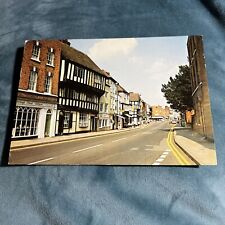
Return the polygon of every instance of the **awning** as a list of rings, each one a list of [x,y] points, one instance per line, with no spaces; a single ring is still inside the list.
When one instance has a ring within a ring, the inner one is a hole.
[[[134,117],[130,115],[128,115],[130,114],[125,114],[125,116],[130,117]]]

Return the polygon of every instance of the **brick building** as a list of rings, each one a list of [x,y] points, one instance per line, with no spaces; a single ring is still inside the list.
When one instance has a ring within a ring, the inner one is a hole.
[[[165,107],[158,105],[154,106],[151,106],[151,111],[152,119],[156,119],[169,118],[169,117],[171,113],[171,111],[170,107],[166,106]]]
[[[189,59],[189,63],[191,72],[191,77],[192,93],[194,108],[193,112],[192,125],[194,130],[206,137],[213,140],[213,132],[212,117],[211,112],[209,95],[208,88],[208,83],[206,71],[205,61],[202,36],[188,36],[187,46]]]
[[[17,100],[14,115],[14,120],[12,132],[12,138],[35,137],[54,136],[55,132],[55,124],[58,89],[58,78],[60,63],[61,41],[56,41],[46,40],[44,41],[28,41],[25,43],[21,69],[20,74],[20,78],[17,96]]]
[[[164,117],[165,112],[164,111],[163,107],[159,105],[155,106],[150,107],[152,108],[152,118],[154,119],[155,118],[156,119],[162,117]]]

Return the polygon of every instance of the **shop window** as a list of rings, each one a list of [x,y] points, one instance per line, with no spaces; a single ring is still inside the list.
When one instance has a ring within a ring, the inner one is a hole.
[[[64,128],[72,128],[72,121],[73,117],[72,119],[73,114],[69,112],[65,112],[64,121]]]
[[[84,128],[88,127],[88,114],[84,113],[80,113],[79,120],[79,127]]]
[[[14,125],[12,133],[12,137],[17,137],[32,136],[37,135],[37,127],[38,121],[39,109],[33,108],[21,107],[17,107],[14,114]]]

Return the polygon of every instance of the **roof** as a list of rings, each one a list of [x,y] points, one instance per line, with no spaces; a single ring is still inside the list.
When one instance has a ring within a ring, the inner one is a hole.
[[[119,92],[123,92],[128,93],[119,83],[117,86],[118,93]]]
[[[111,77],[109,72],[106,72],[106,71],[102,69],[103,74],[104,73],[106,77],[110,78]]]
[[[104,70],[102,70],[106,77],[107,77],[113,81],[113,82],[117,83],[117,81],[112,77],[110,73]]]
[[[104,76],[106,76],[106,73],[105,73],[93,62],[91,58],[90,58],[85,54],[83,52],[79,51],[76,49],[66,44],[62,43],[62,54],[65,58],[77,63],[86,67]]]
[[[138,93],[131,92],[130,91],[129,96],[130,101],[140,101],[140,94]]]

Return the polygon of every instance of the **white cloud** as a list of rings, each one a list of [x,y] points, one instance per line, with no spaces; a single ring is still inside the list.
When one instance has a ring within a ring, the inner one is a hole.
[[[138,43],[136,39],[134,38],[124,38],[120,39],[107,39],[101,40],[95,43],[89,50],[89,51],[88,55],[95,60],[108,60],[112,58],[114,58],[118,56],[126,56],[128,55],[134,50]]]
[[[155,61],[152,61],[149,65],[144,68],[144,72],[147,74],[149,79],[156,80],[163,82],[167,81],[171,75],[172,77],[179,72],[178,64],[177,66],[173,61],[164,59],[155,59]],[[182,64],[181,62],[180,66]]]

